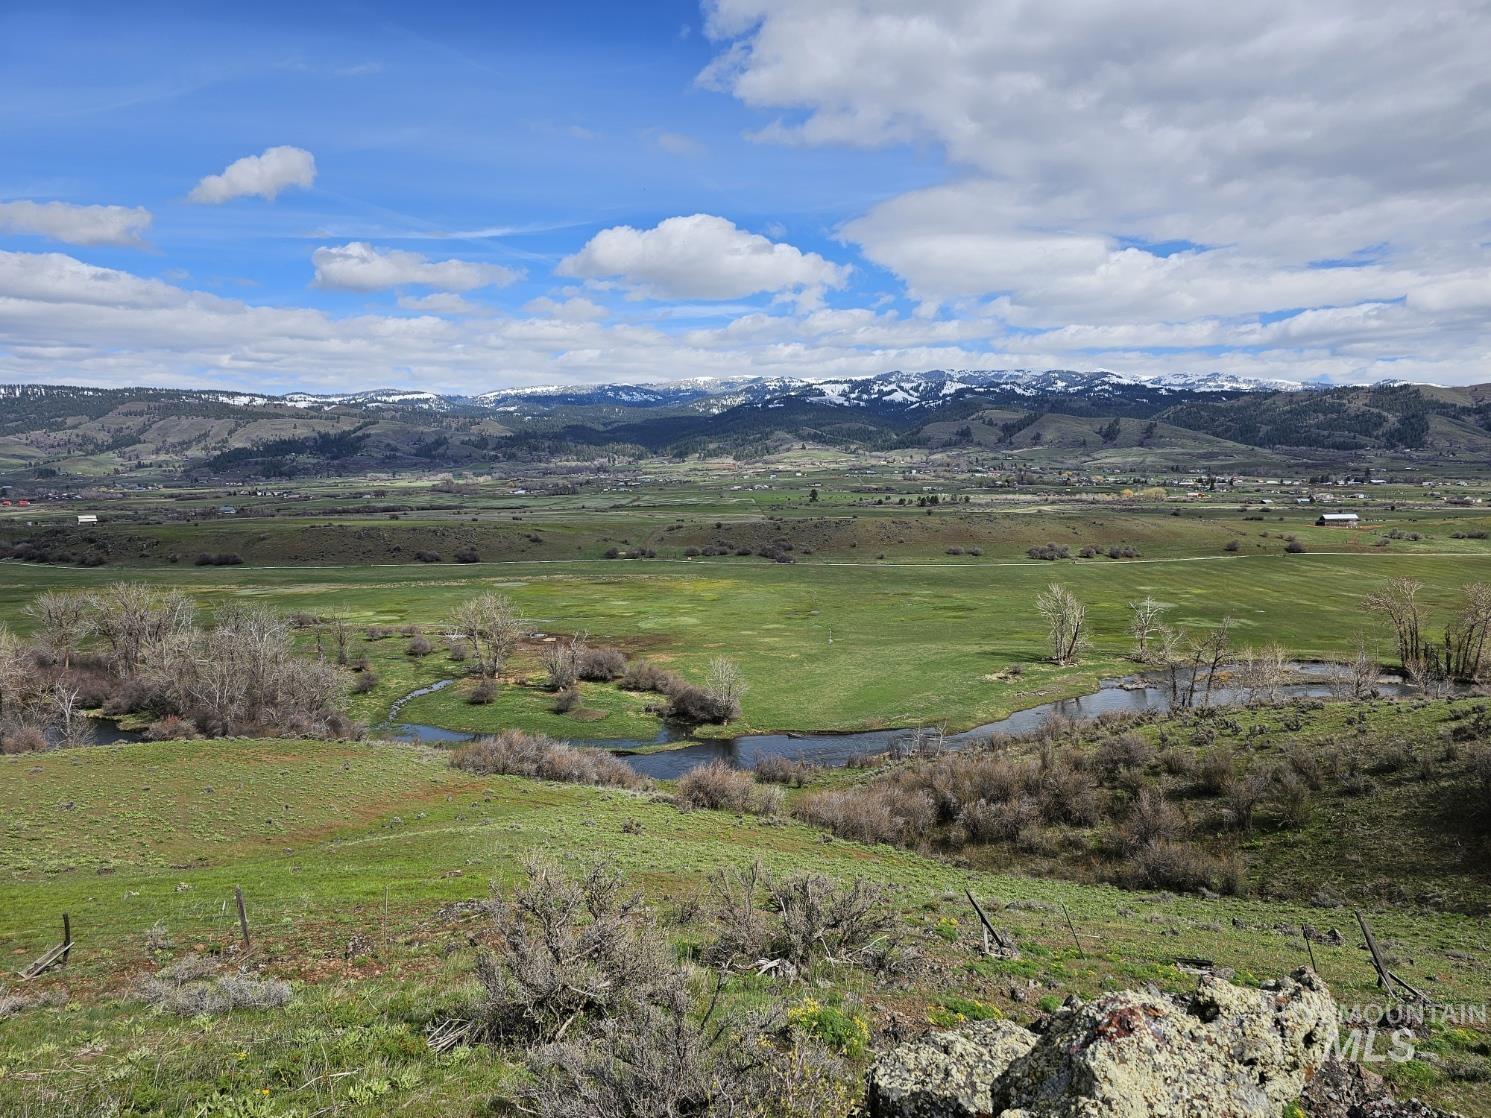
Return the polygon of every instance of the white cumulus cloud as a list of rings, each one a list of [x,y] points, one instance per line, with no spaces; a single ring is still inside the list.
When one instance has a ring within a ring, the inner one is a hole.
[[[1246,5],[1176,5],[1165,0],[1053,0],[1035,5],[974,0],[942,0],[911,6],[892,0],[712,0],[707,27],[719,53],[700,80],[772,115],[756,138],[783,144],[862,147],[909,144],[942,150],[948,166],[945,182],[886,199],[843,225],[844,238],[903,280],[911,298],[960,310],[992,297],[991,312],[1014,325],[1048,329],[1052,346],[1126,338],[1172,344],[1271,347],[1271,353],[1231,359],[1321,369],[1319,353],[1301,350],[1306,338],[1340,368],[1365,359],[1484,362],[1491,252],[1491,84],[1484,79],[1491,29],[1483,3],[1453,2],[1426,10],[1380,0],[1260,0]]]
[[[556,270],[561,275],[595,280],[616,279],[645,294],[673,298],[726,299],[761,293],[840,287],[847,278],[850,268],[829,262],[821,256],[738,228],[725,218],[704,214],[668,218],[649,230],[620,225],[598,232],[580,251],[563,259]]]
[[[188,196],[188,201],[210,204],[222,203],[239,197],[256,196],[272,201],[284,190],[291,187],[310,188],[314,183],[317,174],[314,156],[308,151],[298,147],[281,145],[269,148],[261,154],[246,156],[233,162],[220,174],[208,175],[201,179]]]
[[[0,201],[0,232],[36,235],[75,245],[100,245],[137,246],[143,244],[143,235],[151,223],[153,215],[145,208],[110,205],[80,205],[58,202]]]
[[[344,245],[317,248],[312,255],[316,287],[357,291],[372,291],[404,286],[421,286],[449,292],[462,292],[488,286],[502,286],[514,282],[520,275],[515,270],[500,266],[453,259],[433,261],[418,253],[402,250],[380,250],[365,242],[350,242]]]

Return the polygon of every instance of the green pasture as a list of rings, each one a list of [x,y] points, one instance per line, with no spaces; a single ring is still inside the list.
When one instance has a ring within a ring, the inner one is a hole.
[[[251,1114],[483,1113],[510,1073],[500,1054],[477,1048],[455,1059],[428,1051],[421,1030],[465,997],[482,919],[441,909],[510,885],[526,857],[538,855],[577,866],[610,859],[667,913],[702,890],[712,870],[759,861],[778,873],[811,867],[841,881],[864,876],[893,886],[904,935],[934,965],[894,988],[869,985],[856,971],[838,973],[813,996],[850,1005],[877,1021],[887,1013],[933,1020],[948,998],[981,1000],[1022,1021],[1038,1014],[1034,993],[1054,998],[1149,982],[1180,990],[1195,982],[1174,961],[1198,954],[1233,966],[1244,983],[1288,972],[1307,960],[1298,925],[1341,923],[1346,915],[1295,903],[1179,898],[964,869],[889,847],[834,841],[799,823],[677,809],[657,796],[453,773],[430,751],[375,744],[220,740],[100,748],[0,759],[0,809],[8,855],[0,871],[0,952],[18,967],[55,941],[61,911],[70,913],[76,944],[70,964],[25,988],[67,1003],[24,1009],[0,1030],[0,1110],[53,1117],[94,1111],[179,1115],[210,1101],[264,1104]],[[183,1020],[150,1012],[133,995],[134,982],[162,959],[210,951],[294,983],[295,1001],[288,1011],[241,1011],[224,1018]],[[1491,992],[1479,959],[1487,948],[1484,920],[1390,909],[1370,912],[1377,933],[1414,983],[1429,983],[1446,1003],[1485,1003]],[[1314,945],[1316,964],[1339,998],[1360,1002],[1378,997],[1366,957],[1349,933],[1343,946]],[[1023,949],[1021,961],[983,959],[962,888],[971,887]],[[1397,1069],[1422,1093],[1476,1116],[1489,1113],[1474,1089],[1418,1062]],[[254,948],[237,956],[233,887],[245,890]],[[1081,950],[1072,942],[1063,907],[1084,937]],[[773,993],[790,1001],[801,992],[785,985]]]
[[[209,610],[229,599],[256,601],[287,611],[346,614],[357,625],[438,625],[460,599],[490,590],[511,595],[538,630],[580,631],[700,679],[712,657],[728,656],[740,663],[750,684],[741,722],[728,730],[849,729],[928,722],[961,729],[1000,717],[1012,710],[1092,688],[1099,677],[1128,671],[1125,603],[1148,595],[1173,605],[1172,621],[1202,627],[1233,617],[1239,644],[1279,642],[1298,658],[1340,657],[1366,632],[1386,660],[1392,649],[1360,605],[1362,595],[1387,577],[1410,576],[1425,582],[1424,600],[1436,616],[1446,615],[1463,583],[1491,580],[1491,549],[1474,553],[1244,554],[1171,560],[1009,561],[999,563],[827,561],[787,565],[729,560],[574,562],[306,569],[180,568],[130,571],[130,577],[191,592]],[[1043,630],[1033,599],[1052,581],[1062,581],[1088,604],[1093,647],[1075,669],[1046,666]],[[0,569],[0,618],[25,630],[24,604],[44,588],[82,589],[121,577],[110,569],[74,570],[5,563]],[[415,665],[404,665],[403,642],[392,638],[373,649],[383,671],[376,700],[362,699],[358,713],[375,721],[381,706],[418,685],[460,670],[439,652]],[[540,710],[500,706],[488,716],[468,707],[471,728],[495,728],[486,718],[511,710],[517,723],[539,729]],[[451,712],[455,693],[422,701],[406,715]],[[612,706],[629,727],[577,736],[632,736],[638,711]],[[549,701],[534,693],[530,707]]]

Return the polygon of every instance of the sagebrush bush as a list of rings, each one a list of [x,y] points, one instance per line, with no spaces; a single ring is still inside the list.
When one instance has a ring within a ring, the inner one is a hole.
[[[600,748],[577,748],[540,734],[531,735],[517,730],[507,730],[465,743],[452,752],[449,762],[453,767],[483,775],[515,775],[562,782],[637,789],[648,787],[652,783],[618,758]]]
[[[643,1006],[672,1000],[681,986],[677,961],[666,938],[637,898],[624,894],[619,870],[596,865],[577,881],[550,863],[532,862],[525,867],[526,879],[496,911],[493,922],[502,953],[482,952],[475,971],[482,991],[471,1011],[479,1036],[490,1041],[553,1042],[580,1020],[590,1023],[618,1015],[629,1015]]]
[[[1243,889],[1245,878],[1240,861],[1236,856],[1224,857],[1211,854],[1194,846],[1161,840],[1154,842],[1134,853],[1119,869],[1118,878],[1129,889],[1168,889],[1191,892],[1207,889],[1222,894],[1239,894]]]
[[[676,800],[683,807],[735,811],[751,814],[770,815],[779,812],[783,802],[783,792],[779,787],[759,785],[750,772],[733,768],[722,761],[717,760],[686,773],[677,783]]]
[[[528,881],[496,916],[502,955],[482,955],[477,970],[483,993],[470,1018],[478,1038],[523,1042],[530,1076],[519,1087],[522,1111],[543,1118],[652,1118],[656,1116],[728,1118],[847,1118],[858,1109],[859,1086],[851,1070],[804,1031],[782,1044],[779,1023],[770,1007],[747,1013],[718,998],[726,977],[723,971],[703,1013],[694,1011],[699,998],[651,914],[632,898],[622,897],[618,872],[598,867],[576,882],[547,867],[530,865]]]
[[[876,783],[856,789],[821,792],[806,797],[795,806],[794,814],[805,821],[824,827],[840,838],[869,843],[877,842],[912,846],[928,836],[938,821],[937,806],[930,794],[922,790],[906,788],[894,783]]]
[[[578,670],[580,679],[595,682],[608,682],[622,678],[627,669],[627,661],[625,656],[620,650],[612,648],[589,648],[584,650],[579,659]]]
[[[1179,810],[1158,790],[1147,788],[1140,791],[1131,804],[1118,832],[1122,849],[1129,854],[1141,850],[1157,842],[1170,842],[1183,836],[1187,828]]]
[[[621,690],[651,692],[669,694],[683,682],[676,674],[648,661],[641,660],[628,662],[618,685]]]
[[[763,782],[799,787],[803,787],[819,767],[806,761],[775,754],[768,754],[758,758],[753,767],[756,778]]]
[[[288,1005],[292,993],[290,983],[276,979],[260,979],[237,974],[213,976],[217,964],[193,954],[164,967],[141,981],[138,988],[141,998],[154,1008],[181,1016],[217,1015],[239,1009],[278,1009]]]

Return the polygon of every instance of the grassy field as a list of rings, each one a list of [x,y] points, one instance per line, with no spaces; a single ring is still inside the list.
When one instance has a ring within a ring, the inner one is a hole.
[[[1345,914],[1303,904],[1149,895],[964,869],[892,848],[829,840],[803,824],[678,809],[645,795],[453,773],[434,753],[405,747],[319,742],[212,741],[98,748],[0,760],[0,805],[7,856],[0,873],[0,950],[17,968],[56,940],[60,912],[70,912],[77,944],[70,964],[25,988],[45,1002],[22,1010],[0,1028],[0,1112],[19,1115],[150,1114],[483,1114],[514,1074],[498,1052],[479,1048],[437,1057],[424,1046],[421,1029],[464,997],[483,921],[443,907],[512,883],[524,856],[539,854],[576,865],[614,859],[633,885],[667,907],[699,894],[710,870],[758,860],[781,872],[808,866],[842,880],[865,876],[892,886],[904,933],[933,964],[908,983],[878,988],[847,972],[813,993],[876,1022],[945,1020],[944,1002],[968,997],[1025,1021],[1067,995],[1147,982],[1182,990],[1195,981],[1174,965],[1179,957],[1201,955],[1234,966],[1242,983],[1287,972],[1307,959],[1297,926],[1340,924]],[[1371,912],[1375,929],[1410,977],[1447,1002],[1485,1003],[1491,995],[1483,960],[1488,946],[1484,919],[1385,908]],[[131,991],[161,960],[193,952],[225,952],[225,959],[293,982],[291,1008],[188,1020],[151,1012]],[[1420,1059],[1390,1070],[1400,1083],[1475,1116],[1491,1113],[1481,1088]],[[1314,945],[1320,971],[1343,1001],[1379,1001],[1367,959],[1349,933],[1343,946]],[[992,906],[1025,955],[1014,963],[982,959],[962,891],[966,885]],[[1437,1029],[1431,1046],[1459,1060],[1483,1039],[1477,1031]],[[235,954],[234,885],[244,888],[254,939],[250,954]],[[1063,905],[1085,939],[1080,953],[1065,924]]]
[[[1281,642],[1295,657],[1324,658],[1344,655],[1361,632],[1382,636],[1360,609],[1361,595],[1385,578],[1407,575],[1424,581],[1426,603],[1445,612],[1463,583],[1491,580],[1491,550],[1454,554],[1394,552],[1221,555],[1132,560],[878,563],[872,560],[781,564],[727,560],[526,563],[362,568],[176,568],[131,570],[128,577],[183,588],[210,609],[230,599],[261,602],[288,611],[344,614],[360,625],[435,627],[462,598],[489,590],[509,594],[537,627],[553,632],[581,631],[699,678],[713,656],[736,658],[750,683],[742,719],[728,730],[837,730],[933,722],[963,729],[1049,699],[1090,690],[1101,676],[1127,673],[1126,602],[1149,595],[1174,606],[1171,621],[1202,627],[1235,617],[1238,643]],[[1094,649],[1075,670],[1045,667],[1044,635],[1033,599],[1052,581],[1062,581],[1088,604]],[[441,654],[407,665],[402,641],[390,638],[368,648],[381,680],[375,694],[359,700],[358,713],[375,722],[401,694],[453,672]],[[48,588],[86,588],[121,576],[107,568],[84,571],[9,563],[0,582],[0,618],[25,629],[24,604]],[[422,700],[406,711],[409,720],[431,721],[458,708],[466,727],[486,730],[511,713],[516,724],[553,731],[542,696],[512,697],[494,710],[464,707],[453,693]],[[627,737],[652,725],[616,697],[601,736]],[[1003,675],[1014,664],[1027,669],[1017,679]]]

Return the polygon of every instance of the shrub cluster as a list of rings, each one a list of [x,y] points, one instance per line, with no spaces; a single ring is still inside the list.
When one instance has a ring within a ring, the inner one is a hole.
[[[1028,549],[1027,554],[1029,558],[1041,560],[1052,561],[1070,558],[1070,550],[1068,546],[1048,543],[1044,545],[1034,546]]]
[[[496,735],[477,739],[462,745],[451,754],[450,763],[453,767],[482,775],[515,775],[561,782],[636,789],[648,788],[652,783],[615,756],[599,748],[577,748],[540,734],[532,735],[516,730],[505,730]]]
[[[773,815],[780,810],[784,797],[781,787],[759,785],[751,772],[733,768],[722,761],[716,760],[708,765],[693,769],[678,780],[675,800],[681,807],[732,811],[750,814]]]
[[[636,660],[627,663],[618,685],[622,690],[657,693],[669,698],[668,715],[681,721],[696,723],[721,723],[730,721],[739,715],[738,702],[732,697],[691,683],[675,673],[662,668],[648,661]]]
[[[620,1118],[645,1115],[711,1115],[720,1118],[746,1118],[762,1114],[847,1115],[853,1104],[852,1072],[804,1026],[785,1039],[770,1010],[748,1013],[720,997],[727,975],[720,973],[707,1007],[695,1011],[702,998],[651,913],[638,899],[622,893],[620,873],[598,866],[576,880],[544,864],[531,864],[510,902],[498,906],[493,922],[501,951],[480,956],[476,969],[481,991],[465,1022],[468,1037],[519,1046],[530,1073],[521,1084],[519,1110],[545,1118]]]

